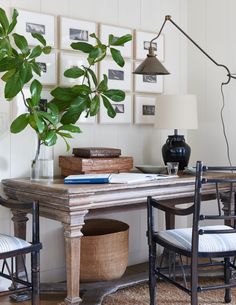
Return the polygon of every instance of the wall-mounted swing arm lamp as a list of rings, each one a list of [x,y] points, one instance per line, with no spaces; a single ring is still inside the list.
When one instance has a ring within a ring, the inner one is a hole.
[[[220,113],[221,113],[221,117],[223,132],[225,138],[227,149],[227,155],[230,166],[231,164],[228,141],[227,139],[223,117],[224,101],[224,96],[222,88],[223,85],[227,85],[232,79],[236,79],[235,74],[232,74],[227,66],[223,64],[221,64],[216,61],[205,51],[186,33],[173,21],[170,15],[165,15],[165,19],[157,36],[153,38],[150,42],[149,52],[146,59],[138,66],[134,72],[134,74],[151,75],[166,75],[170,74],[168,71],[157,58],[152,45],[153,41],[157,40],[161,33],[167,21],[171,22],[187,39],[191,41],[191,43],[197,47],[207,58],[217,66],[225,69],[226,71],[227,80],[221,83],[221,91],[222,95],[223,103]]]
[[[222,83],[223,84],[228,84],[232,78],[236,79],[236,76],[230,72],[229,68],[227,66],[218,63],[205,51],[186,33],[172,20],[170,15],[166,15],[163,23],[159,32],[156,37],[153,38],[150,42],[149,53],[147,54],[147,58],[138,66],[134,72],[134,74],[159,75],[165,75],[170,74],[167,70],[160,62],[157,58],[154,51],[152,44],[156,39],[158,39],[167,21],[169,21],[186,37],[207,57],[216,65],[220,67],[222,67],[226,69],[228,78],[226,82]]]

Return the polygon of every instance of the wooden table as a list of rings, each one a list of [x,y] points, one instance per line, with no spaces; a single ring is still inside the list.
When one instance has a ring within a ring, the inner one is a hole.
[[[181,177],[135,184],[103,184],[73,185],[64,185],[61,179],[54,180],[52,184],[47,184],[32,182],[28,179],[6,179],[2,181],[5,194],[9,198],[21,201],[37,200],[40,204],[40,215],[50,219],[56,220],[61,222],[64,228],[64,233],[66,252],[67,292],[65,303],[69,305],[77,305],[82,301],[79,296],[80,286],[79,278],[80,262],[80,245],[81,229],[84,223],[84,219],[86,215],[95,213],[97,211],[102,212],[107,211],[111,212],[118,211],[123,211],[127,209],[145,208],[146,198],[150,195],[171,205],[187,203],[192,202],[194,191],[194,185],[195,177],[186,175]],[[25,212],[20,210],[12,210],[15,231],[15,235],[25,238],[26,224],[28,219]],[[214,189],[210,184],[203,189],[204,200],[208,200],[213,198]],[[168,215],[167,220],[167,228],[173,227],[174,223],[174,218]]]

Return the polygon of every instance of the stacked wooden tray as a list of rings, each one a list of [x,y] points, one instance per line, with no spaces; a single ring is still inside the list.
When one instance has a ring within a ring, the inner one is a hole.
[[[87,148],[73,149],[74,156],[59,156],[59,164],[61,171],[62,176],[66,176],[74,174],[101,173],[112,173],[129,172],[133,167],[133,158],[125,156],[120,156],[120,150],[116,149],[106,148],[86,147]]]

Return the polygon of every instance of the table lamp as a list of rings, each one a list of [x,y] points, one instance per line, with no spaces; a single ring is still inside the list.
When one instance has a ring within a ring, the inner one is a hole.
[[[162,154],[165,165],[168,162],[179,162],[179,169],[182,170],[187,166],[189,161],[191,150],[190,146],[185,142],[184,136],[178,134],[178,129],[197,129],[198,125],[197,121],[197,101],[195,95],[159,95],[156,100],[156,106],[155,127],[161,129],[174,129],[174,135],[168,135],[168,139],[162,148]]]

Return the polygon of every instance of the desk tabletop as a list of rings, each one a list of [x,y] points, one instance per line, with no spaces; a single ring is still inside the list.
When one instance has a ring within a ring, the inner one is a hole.
[[[171,204],[180,204],[193,202],[195,176],[187,175],[181,175],[180,177],[167,179],[163,179],[129,184],[77,184],[72,185],[64,184],[62,178],[56,179],[51,183],[33,182],[28,178],[6,179],[2,181],[4,191],[7,197],[22,202],[36,200],[40,202],[41,215],[53,219],[67,221],[68,214],[70,218],[74,215],[75,217],[79,214],[85,214],[93,210],[107,210],[112,211],[119,208],[121,209],[141,206],[144,208],[148,196],[152,196],[157,199],[163,201],[167,201]],[[215,185],[208,184],[203,189],[203,196],[208,197],[215,195]]]

